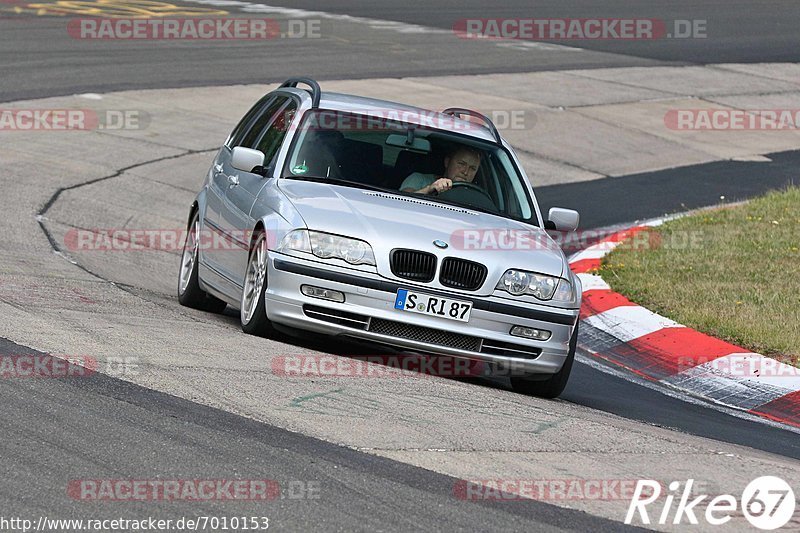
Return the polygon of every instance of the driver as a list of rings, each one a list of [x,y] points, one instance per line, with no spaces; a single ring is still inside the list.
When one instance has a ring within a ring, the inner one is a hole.
[[[444,159],[445,170],[444,175],[438,177],[433,174],[412,173],[403,182],[400,187],[401,191],[423,194],[440,193],[451,189],[454,182],[461,181],[471,183],[475,177],[481,161],[481,155],[479,150],[466,146],[460,146],[451,151]]]

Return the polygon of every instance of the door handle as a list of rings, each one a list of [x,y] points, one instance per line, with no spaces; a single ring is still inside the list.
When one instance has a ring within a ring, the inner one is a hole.
[[[229,188],[231,188],[235,187],[239,185],[239,177],[236,175],[229,175],[228,178],[229,184]]]

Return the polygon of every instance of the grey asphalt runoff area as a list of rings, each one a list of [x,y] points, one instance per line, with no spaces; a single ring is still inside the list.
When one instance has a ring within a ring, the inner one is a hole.
[[[589,228],[603,227],[721,204],[737,202],[800,183],[797,171],[800,166],[800,151],[791,151],[767,155],[770,161],[721,161],[577,183],[554,184],[537,189],[537,198],[544,209],[553,206],[569,205],[580,212],[582,221]]]
[[[19,344],[54,354],[83,354],[96,358],[105,372],[147,389],[350,449],[365,461],[388,459],[458,479],[585,480],[696,479],[712,485],[713,491],[737,493],[752,479],[767,472],[793,481],[796,476],[796,449],[787,443],[797,435],[783,430],[770,431],[770,439],[712,440],[669,429],[675,426],[703,437],[732,436],[739,420],[709,409],[679,409],[678,403],[595,370],[578,372],[563,401],[547,401],[511,393],[506,383],[494,384],[419,377],[288,377],[274,370],[283,358],[331,354],[347,356],[358,352],[345,344],[281,338],[261,339],[241,334],[236,313],[214,315],[181,308],[174,297],[178,250],[103,251],[77,248],[69,232],[108,228],[181,228],[222,131],[228,131],[247,106],[268,89],[262,86],[160,90],[55,98],[35,103],[50,108],[140,109],[152,119],[142,130],[67,132],[5,132],[12,140],[2,170],[14,184],[0,202],[6,228],[0,294],[3,335]],[[363,92],[399,93],[412,86],[436,108],[442,105],[438,84],[453,82],[450,78],[382,81],[379,88],[368,81],[326,82],[326,87]],[[621,499],[548,499],[547,503],[618,521],[624,520],[628,501]],[[52,482],[50,468],[25,462],[25,473]],[[700,137],[694,154],[713,159],[716,143]],[[126,470],[130,477],[147,478],[152,471],[146,462]],[[114,374],[114,363],[134,360],[136,372]],[[88,466],[74,475],[94,479],[105,475]],[[626,133],[632,143],[649,141],[633,127]],[[469,98],[485,106],[493,97],[474,92]],[[595,164],[610,169],[616,157],[597,158]],[[634,110],[651,104],[635,100],[624,105]],[[653,413],[636,422],[650,401]],[[158,454],[149,441],[140,445]],[[479,85],[489,79],[477,77],[472,83]],[[670,75],[656,69],[649,76]]]
[[[140,132],[0,133],[0,172],[7,187],[0,199],[0,356],[38,352],[93,355],[108,375],[63,379],[0,379],[2,417],[0,515],[69,518],[266,514],[282,530],[620,530],[627,500],[461,501],[453,491],[460,479],[563,480],[698,479],[714,493],[737,493],[757,475],[779,475],[797,487],[798,434],[691,404],[580,363],[561,401],[545,401],[514,394],[503,380],[288,378],[274,374],[275,357],[325,354],[354,355],[365,347],[286,338],[258,339],[241,335],[236,314],[210,315],[179,307],[176,301],[177,252],[95,253],[64,249],[67,231],[90,228],[180,228],[214,150],[249,104],[267,89],[263,84],[304,73],[328,81],[328,87],[440,108],[457,103],[494,111],[524,110],[529,129],[505,131],[537,183],[540,203],[581,209],[584,229],[606,225],[749,197],[793,181],[799,158],[796,134],[683,135],[658,126],[668,108],[716,105],[737,108],[797,107],[798,66],[768,63],[798,60],[797,3],[662,3],[586,2],[506,3],[503,9],[469,2],[412,2],[368,7],[352,2],[326,2],[321,39],[266,42],[95,42],[72,39],[65,30],[70,17],[7,12],[0,20],[0,70],[0,102],[62,95],[66,98],[6,105],[146,110],[152,123]],[[534,17],[622,16],[708,19],[709,39],[648,42],[492,43],[455,40],[450,29],[456,17]],[[72,499],[65,489],[75,479],[194,478],[276,479],[285,496],[269,502],[91,502]],[[136,372],[110,373],[115,361],[135,361]],[[292,7],[320,9],[310,2],[291,2]],[[310,498],[308,488],[319,486],[319,498]],[[285,20],[290,13],[261,14]]]
[[[315,1],[251,2],[255,4],[324,11],[334,14],[389,21],[418,26],[416,30],[384,24],[356,24],[333,18],[321,18],[321,38],[246,42],[224,41],[198,43],[85,41],[72,38],[66,30],[71,16],[35,16],[36,11],[16,14],[11,11],[23,1],[15,0],[0,4],[7,8],[0,18],[0,70],[12,73],[0,78],[0,102],[91,91],[101,92],[138,88],[177,87],[277,82],[291,75],[310,75],[319,79],[364,78],[568,70],[586,68],[720,63],[799,61],[800,42],[795,22],[800,19],[800,6],[792,0],[732,3],[725,0],[664,2],[649,0],[633,4],[627,0],[597,3],[586,0],[535,2],[515,0],[496,7],[476,0],[436,2],[421,0],[399,3],[373,3],[344,0],[326,1],[323,8]],[[461,18],[534,18],[642,17],[663,20],[707,20],[706,39],[596,40],[503,43],[477,53],[471,41],[452,38],[452,26]],[[231,6],[231,16],[275,16],[269,12],[249,15]],[[177,6],[202,7],[192,2],[169,2]]]
[[[0,70],[14,74],[0,77],[0,102],[86,92],[104,92],[133,89],[264,83],[278,82],[291,76],[306,75],[321,79],[357,79],[455,74],[478,74],[507,71],[516,72],[609,66],[654,65],[659,61],[609,53],[538,44],[545,53],[536,53],[527,47],[486,46],[481,42],[459,39],[449,30],[430,28],[413,31],[356,21],[320,18],[319,38],[273,39],[268,40],[187,42],[178,40],[142,41],[76,39],[68,33],[68,22],[77,16],[39,16],[24,10],[21,14],[9,13],[0,20]],[[246,13],[234,7],[226,9],[229,17],[270,17],[286,27],[292,17],[278,13]],[[196,9],[210,9],[214,7],[178,1],[169,4]],[[16,0],[7,6],[13,10]]]
[[[612,39],[557,40],[549,42],[609,53],[666,61],[697,64],[737,62],[800,62],[800,36],[795,28],[800,17],[800,4],[791,0],[745,1],[715,0],[674,0],[667,2],[656,0],[608,0],[601,2],[589,0],[511,0],[497,4],[474,0],[451,0],[432,3],[426,0],[410,0],[403,2],[383,2],[367,3],[350,0],[328,0],[323,7],[327,12],[390,20],[450,30],[458,19],[577,18],[605,18],[614,19],[647,18],[670,22],[676,20],[704,20],[707,37],[700,39],[665,39],[616,41]],[[313,10],[323,9],[312,0],[275,0],[266,4]]]
[[[469,501],[455,497],[457,479],[391,460],[372,456],[148,389],[100,373],[56,379],[0,380],[0,402],[3,406],[0,472],[3,476],[2,517],[20,517],[37,522],[40,515],[52,519],[171,519],[208,517],[268,517],[271,531],[434,531],[444,528],[454,531],[498,530],[509,531],[614,531],[635,529],[582,512],[533,501]],[[279,491],[269,492],[268,499],[251,501],[99,501],[79,498],[66,488],[73,482],[89,479],[190,480],[226,479],[265,480],[276,483]],[[44,355],[0,339],[0,355]]]

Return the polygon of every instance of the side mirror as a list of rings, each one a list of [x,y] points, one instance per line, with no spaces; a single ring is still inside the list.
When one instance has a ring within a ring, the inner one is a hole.
[[[563,208],[554,207],[549,210],[548,219],[545,223],[545,229],[549,229],[567,232],[574,231],[577,229],[579,222],[579,214],[577,211]]]
[[[264,171],[263,167],[264,163],[265,155],[260,151],[248,148],[238,146],[233,148],[231,164],[235,169],[250,173],[254,173],[263,175]]]

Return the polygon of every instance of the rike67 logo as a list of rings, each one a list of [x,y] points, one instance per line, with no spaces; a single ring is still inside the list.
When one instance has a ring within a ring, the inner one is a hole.
[[[742,493],[740,502],[731,494],[719,495],[706,502],[710,495],[704,494],[692,498],[693,479],[688,479],[681,490],[681,482],[675,481],[669,484],[667,493],[663,498],[661,483],[651,480],[638,480],[625,519],[625,524],[631,524],[638,512],[638,518],[644,526],[651,524],[651,518],[647,511],[654,512],[653,521],[659,525],[688,523],[698,525],[698,515],[702,516],[709,525],[724,525],[741,512],[753,527],[763,530],[775,530],[787,524],[793,517],[796,504],[795,495],[790,485],[780,478],[773,476],[762,476],[749,483]],[[705,512],[701,514],[699,508],[705,507]],[[673,510],[673,505],[677,499],[677,505]],[[649,505],[657,503],[648,510]]]

